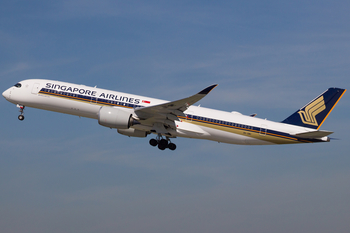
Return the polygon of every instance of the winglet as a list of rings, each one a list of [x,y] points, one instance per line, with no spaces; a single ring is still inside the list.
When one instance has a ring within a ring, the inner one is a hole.
[[[218,84],[214,84],[204,89],[197,94],[202,94],[206,95],[214,89]]]

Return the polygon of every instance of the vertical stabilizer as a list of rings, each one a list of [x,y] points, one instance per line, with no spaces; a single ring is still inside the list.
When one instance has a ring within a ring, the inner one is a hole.
[[[345,92],[345,89],[337,88],[330,88],[324,92],[302,108],[281,122],[283,123],[290,124],[315,129],[319,129],[323,123],[335,106]]]

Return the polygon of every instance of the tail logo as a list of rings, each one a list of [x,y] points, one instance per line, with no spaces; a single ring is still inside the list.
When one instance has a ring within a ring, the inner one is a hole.
[[[313,102],[305,107],[305,109],[298,112],[300,116],[303,123],[306,124],[316,126],[318,126],[318,123],[316,119],[316,116],[320,113],[326,109],[325,101],[324,100],[323,96],[321,96]]]

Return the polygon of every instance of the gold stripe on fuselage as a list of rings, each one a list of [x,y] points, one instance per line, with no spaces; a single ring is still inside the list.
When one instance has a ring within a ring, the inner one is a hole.
[[[289,137],[284,135],[274,134],[269,132],[265,132],[265,129],[263,128],[260,130],[256,130],[249,126],[245,127],[236,126],[228,125],[201,120],[188,119],[185,117],[178,116],[184,122],[215,129],[253,138],[277,144],[285,144],[300,143],[304,142],[305,143],[311,141],[303,140],[298,140],[297,138]],[[72,96],[62,95],[62,94],[40,91],[39,94],[47,95],[56,97],[60,98],[69,99],[76,101],[93,104],[101,106],[114,106],[126,108],[132,108],[132,107],[110,103],[103,102],[95,100],[88,99]],[[242,123],[237,125],[243,125]]]
[[[312,141],[302,140],[298,140],[297,138],[289,137],[284,135],[276,134],[268,132],[265,133],[265,129],[261,127],[261,130],[252,129],[250,126],[246,127],[233,126],[201,120],[187,119],[184,117],[180,117],[182,121],[189,123],[214,129],[228,132],[265,141],[266,141],[277,144],[283,144],[304,143],[308,143]]]

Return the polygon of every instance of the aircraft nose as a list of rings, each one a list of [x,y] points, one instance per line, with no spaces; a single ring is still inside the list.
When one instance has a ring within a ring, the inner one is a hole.
[[[9,92],[10,92],[8,88],[7,90],[5,90],[2,94],[2,95],[5,99],[9,99]]]

